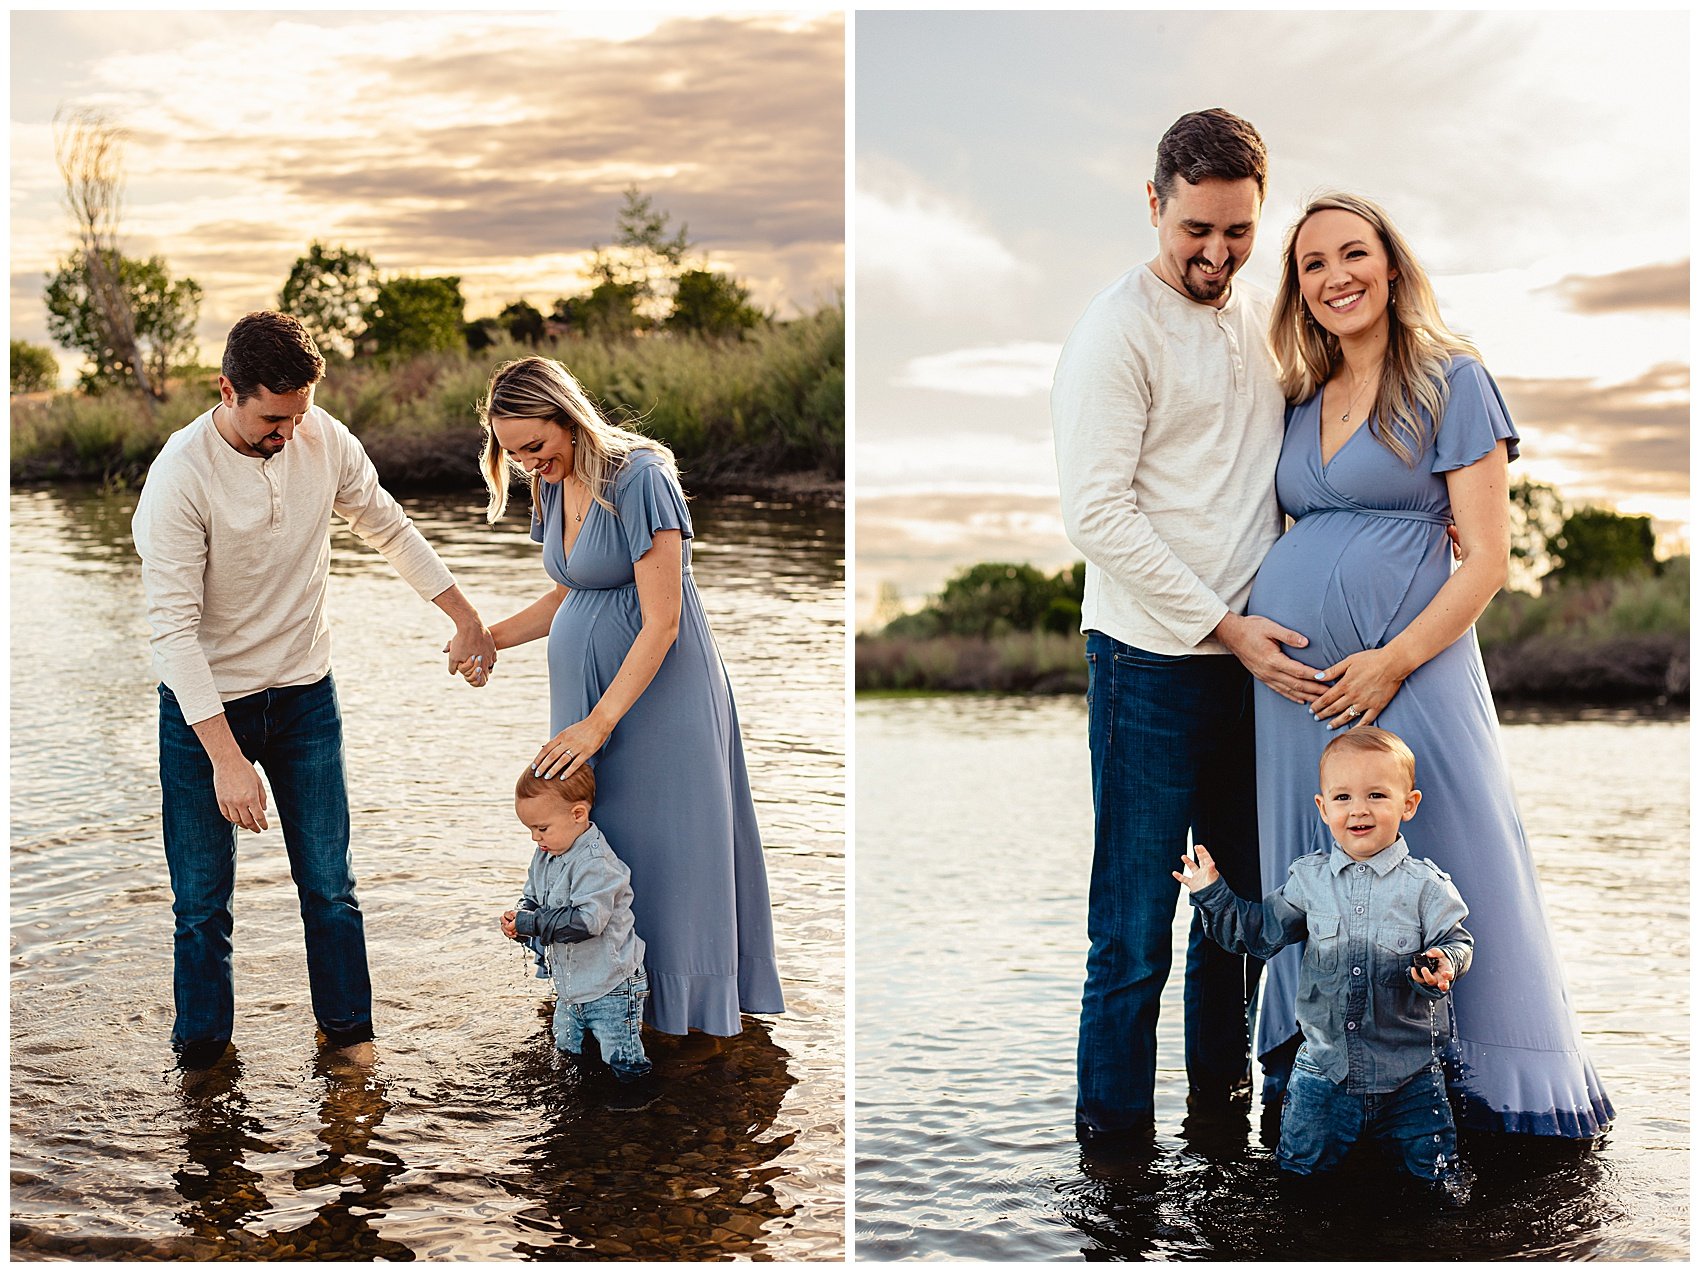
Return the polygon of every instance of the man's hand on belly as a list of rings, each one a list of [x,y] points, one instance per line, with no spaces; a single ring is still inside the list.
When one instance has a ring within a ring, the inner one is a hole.
[[[1241,616],[1230,612],[1224,616],[1213,633],[1257,679],[1282,696],[1302,705],[1316,699],[1328,687],[1317,682],[1313,669],[1287,656],[1281,646],[1306,647],[1309,639],[1268,619],[1255,615]]]

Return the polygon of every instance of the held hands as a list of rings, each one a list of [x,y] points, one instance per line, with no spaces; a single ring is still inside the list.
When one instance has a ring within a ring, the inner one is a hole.
[[[604,728],[592,718],[588,717],[564,729],[542,747],[532,762],[533,774],[545,778],[564,777],[575,771],[605,745],[611,731]]]
[[[1449,991],[1456,974],[1448,957],[1439,948],[1431,948],[1425,951],[1426,955],[1437,959],[1438,967],[1434,972],[1426,968],[1411,967],[1410,972],[1413,979],[1419,983],[1443,992]]]
[[[1193,847],[1193,856],[1182,856],[1182,871],[1172,872],[1172,877],[1181,882],[1190,892],[1195,893],[1215,882],[1220,876],[1211,856],[1201,843]]]
[[[500,927],[504,936],[511,940],[519,940],[516,925],[516,911],[511,909],[503,913],[499,921]]]
[[[1318,681],[1329,680],[1335,681],[1312,703],[1311,712],[1318,720],[1327,721],[1331,730],[1346,725],[1370,725],[1397,693],[1409,672],[1397,667],[1393,656],[1384,648],[1363,651],[1353,654],[1315,675]]]
[[[1323,687],[1317,683],[1311,668],[1287,656],[1282,649],[1283,645],[1298,648],[1308,646],[1308,638],[1267,618],[1255,615],[1240,616],[1231,612],[1224,616],[1213,633],[1246,668],[1256,678],[1283,697],[1301,704],[1310,702],[1323,692]]]
[[[448,674],[460,674],[471,686],[483,687],[496,664],[497,652],[494,638],[489,628],[474,620],[468,623],[458,624],[455,635],[442,651],[448,655]]]

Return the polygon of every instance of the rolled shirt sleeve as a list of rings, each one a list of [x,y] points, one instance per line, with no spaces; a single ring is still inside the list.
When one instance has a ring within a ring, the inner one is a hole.
[[[1425,883],[1419,903],[1419,910],[1424,936],[1424,949],[1437,948],[1443,952],[1453,967],[1455,978],[1467,972],[1473,959],[1473,936],[1462,924],[1469,911],[1456,888],[1448,879],[1441,877]],[[1413,979],[1413,986],[1426,997],[1442,997],[1442,992]]]

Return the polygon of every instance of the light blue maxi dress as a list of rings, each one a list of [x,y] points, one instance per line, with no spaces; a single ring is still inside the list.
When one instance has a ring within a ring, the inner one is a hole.
[[[1415,754],[1422,804],[1403,832],[1413,854],[1431,859],[1451,876],[1470,911],[1466,922],[1476,941],[1473,964],[1453,990],[1457,1033],[1448,1061],[1453,1091],[1462,1096],[1464,1126],[1581,1139],[1604,1131],[1614,1112],[1581,1045],[1498,735],[1497,719],[1473,629],[1412,674],[1374,723],[1404,738]],[[1437,435],[1411,469],[1362,425],[1324,466],[1321,461],[1319,397],[1291,406],[1277,473],[1278,502],[1295,523],[1268,553],[1254,584],[1247,609],[1306,635],[1309,647],[1286,652],[1320,670],[1353,653],[1385,645],[1428,605],[1452,571],[1446,472],[1469,466],[1505,439],[1514,459],[1518,440],[1498,388],[1478,361],[1458,357],[1449,368],[1450,398]],[[1266,891],[1280,885],[1292,860],[1330,844],[1315,806],[1320,752],[1333,735],[1306,710],[1259,683],[1255,702],[1262,876]],[[1256,1050],[1264,1055],[1294,1036],[1301,947],[1289,947],[1268,965]]]
[[[613,680],[643,623],[633,568],[659,532],[676,528],[683,536],[682,606],[677,639],[653,680],[592,760],[598,784],[593,818],[631,872],[635,929],[645,943],[650,992],[645,1021],[665,1033],[682,1034],[693,1028],[724,1037],[741,1032],[740,1012],[775,1013],[785,1010],[774,955],[772,917],[761,842],[749,785],[735,703],[691,573],[691,518],[678,482],[653,450],[634,451],[612,479],[615,513],[591,502],[569,559],[564,553],[561,486],[542,482],[532,538],[542,543],[548,577],[571,589],[554,617],[548,639],[551,735],[584,718]]]

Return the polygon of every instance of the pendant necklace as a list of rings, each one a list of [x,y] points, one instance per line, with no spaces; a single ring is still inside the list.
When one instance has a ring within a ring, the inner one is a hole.
[[[1359,383],[1350,400],[1347,407],[1340,417],[1341,422],[1347,421],[1363,389],[1371,380],[1379,378],[1379,368],[1376,375],[1367,377]]]

